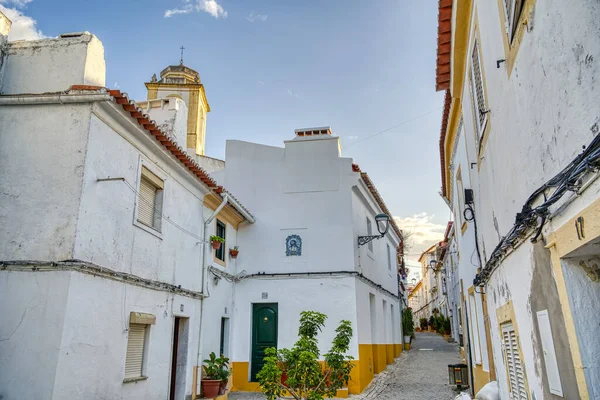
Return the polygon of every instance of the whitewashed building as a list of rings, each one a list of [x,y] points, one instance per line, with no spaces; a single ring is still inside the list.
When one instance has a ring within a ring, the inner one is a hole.
[[[232,308],[232,288],[217,287],[207,277],[211,257],[206,237],[213,232],[214,212],[210,204],[227,202],[217,216],[234,224],[227,234],[227,245],[236,245],[235,227],[241,222],[255,222],[250,213],[201,169],[176,142],[177,132],[164,131],[122,93],[105,89],[104,50],[99,40],[86,32],[36,41],[9,42],[3,49],[0,104],[0,314],[0,396],[5,399],[119,398],[182,399],[196,392],[193,384],[199,361],[210,351],[218,352],[222,317]],[[175,110],[182,105],[178,99],[169,99],[163,107]]]
[[[211,351],[232,359],[231,390],[258,390],[255,375],[263,362],[257,342],[258,324],[267,325],[270,343],[279,347],[294,345],[300,310],[322,311],[330,317],[320,338],[323,351],[328,348],[340,318],[352,321],[354,333],[351,349],[355,365],[349,387],[338,394],[358,393],[402,351],[400,273],[403,266],[401,232],[392,220],[385,235],[378,235],[377,214],[391,215],[368,175],[341,154],[339,139],[327,128],[299,130],[280,148],[235,141],[227,142],[226,162],[204,155],[208,100],[198,72],[182,64],[170,66],[146,83],[149,99],[135,103],[118,90],[105,89],[104,48],[96,37],[86,32],[61,35],[55,39],[9,42],[2,47],[0,78],[0,383],[0,397],[7,399],[117,398],[178,399],[196,398],[200,390],[200,365]],[[220,250],[213,250],[207,238],[215,234],[226,240]],[[0,18],[1,41],[11,24]],[[359,236],[381,236],[359,247]]]
[[[599,240],[600,184],[597,180],[600,89],[596,83],[599,75],[600,45],[598,38],[599,2],[590,0],[576,2],[525,0],[521,1],[441,0],[439,6],[437,89],[446,91],[440,142],[442,173],[442,194],[454,214],[455,234],[457,271],[455,276],[459,280],[461,319],[467,345],[465,357],[472,367],[475,392],[489,381],[498,380],[501,398],[536,399],[600,399],[600,337],[597,333],[600,319],[595,307],[600,299],[597,244]]]
[[[340,140],[327,128],[298,129],[284,147],[275,147],[239,141],[227,141],[225,168],[212,174],[221,182],[240,196],[257,217],[257,223],[239,230],[239,239],[243,246],[232,274],[236,275],[233,340],[236,345],[233,351],[234,390],[247,391],[259,390],[254,376],[262,364],[256,333],[256,324],[264,324],[261,318],[277,319],[272,328],[272,345],[289,348],[296,341],[299,314],[303,309],[324,312],[329,318],[319,341],[323,352],[327,351],[335,334],[334,330],[341,319],[351,320],[354,331],[350,353],[355,359],[348,393],[360,393],[377,373],[383,370],[400,352],[402,340],[398,277],[398,250],[402,234],[392,221],[385,237],[358,246],[358,236],[378,235],[375,215],[389,212],[368,175],[349,159],[341,156]]]

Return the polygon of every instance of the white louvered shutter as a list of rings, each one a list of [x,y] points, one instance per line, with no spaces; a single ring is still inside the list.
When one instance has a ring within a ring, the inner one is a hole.
[[[146,334],[148,325],[142,324],[130,324],[129,329],[126,358],[125,371],[125,378],[134,378],[142,376],[143,359]]]
[[[509,323],[502,326],[502,334],[503,346],[505,351],[509,384],[511,397],[512,400],[528,400],[528,396],[525,381],[525,375],[524,368],[520,356],[517,337],[513,325]]]
[[[471,56],[472,70],[472,86],[474,105],[476,117],[478,136],[481,135],[486,121],[487,109],[485,102],[485,98],[480,54],[479,43],[478,39],[475,38]]]
[[[155,185],[148,179],[142,175],[140,183],[140,198],[138,204],[138,221],[150,227],[154,227],[154,216],[156,204],[156,197],[157,189]]]

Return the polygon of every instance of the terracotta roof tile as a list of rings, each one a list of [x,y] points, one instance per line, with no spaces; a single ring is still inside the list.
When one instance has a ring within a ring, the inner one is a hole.
[[[451,40],[452,24],[452,6],[453,0],[439,0],[438,13],[438,37],[437,56],[436,79],[436,90],[447,90],[450,86],[450,61],[451,48],[450,44]]]

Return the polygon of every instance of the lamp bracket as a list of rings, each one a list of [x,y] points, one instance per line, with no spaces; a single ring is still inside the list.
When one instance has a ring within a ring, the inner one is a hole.
[[[358,245],[359,247],[368,243],[375,239],[379,239],[385,236],[384,235],[383,233],[382,235],[378,235],[362,236],[358,236]]]

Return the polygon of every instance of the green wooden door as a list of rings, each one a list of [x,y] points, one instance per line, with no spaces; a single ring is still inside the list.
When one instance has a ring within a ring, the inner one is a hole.
[[[265,349],[271,347],[277,347],[277,334],[278,320],[277,316],[278,308],[278,303],[262,303],[260,304],[253,304],[252,341],[251,372],[251,381],[257,381],[256,374],[260,371],[264,364]]]

